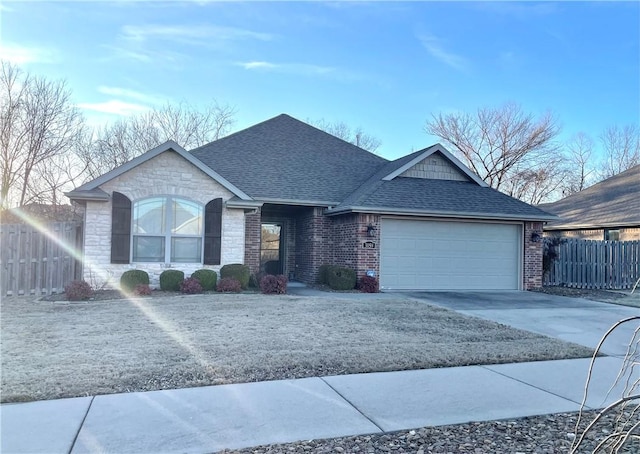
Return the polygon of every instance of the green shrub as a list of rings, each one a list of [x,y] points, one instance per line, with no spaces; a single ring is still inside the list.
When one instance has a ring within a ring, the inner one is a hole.
[[[337,290],[350,290],[354,288],[356,284],[356,271],[348,268],[340,267],[336,267],[330,268],[327,274],[328,278],[328,284],[332,289]]]
[[[323,284],[328,285],[328,275],[331,269],[336,268],[336,266],[334,265],[324,264],[319,267],[318,276],[317,280],[319,284]]]
[[[86,281],[82,280],[75,280],[65,286],[65,293],[68,301],[82,301],[87,300],[93,296],[93,291],[90,285]]]
[[[197,279],[201,286],[203,291],[208,291],[216,289],[217,279],[217,274],[215,271],[208,269],[200,269],[191,274],[191,278]]]
[[[159,279],[160,283],[160,289],[164,291],[180,291],[180,285],[184,279],[184,271],[170,269],[162,272]]]
[[[245,291],[248,287],[250,276],[250,270],[248,266],[241,264],[229,264],[223,266],[220,271],[220,278],[231,278],[235,279],[240,282],[241,288]]]
[[[128,292],[133,292],[139,284],[145,285],[149,285],[150,282],[148,273],[143,270],[128,270],[123,273],[120,279],[120,286],[123,291]]]

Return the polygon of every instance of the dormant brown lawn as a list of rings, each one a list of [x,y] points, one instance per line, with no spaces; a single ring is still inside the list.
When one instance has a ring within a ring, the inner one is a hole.
[[[582,357],[591,355],[589,349],[406,299],[347,300],[336,297],[311,297],[214,294],[77,303],[13,300],[4,300],[1,307],[1,346],[2,402],[24,401],[135,391],[163,389],[314,376]]]

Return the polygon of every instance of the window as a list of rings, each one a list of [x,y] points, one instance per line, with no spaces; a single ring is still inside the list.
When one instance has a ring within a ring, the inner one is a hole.
[[[603,239],[610,241],[619,241],[620,237],[620,230],[618,229],[605,229],[605,238]]]
[[[135,202],[133,206],[132,227],[132,261],[137,262],[174,262],[197,263],[202,262],[203,220],[203,207],[199,204],[184,199],[173,197],[154,197]]]

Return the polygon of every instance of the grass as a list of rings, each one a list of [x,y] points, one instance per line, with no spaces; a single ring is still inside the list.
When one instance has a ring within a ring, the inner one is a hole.
[[[1,309],[1,402],[14,402],[112,393],[163,389],[314,376],[582,357],[588,356],[593,352],[586,348],[409,300],[316,298],[310,297],[214,294],[196,296],[74,303],[44,302],[25,303],[19,299],[3,301]]]

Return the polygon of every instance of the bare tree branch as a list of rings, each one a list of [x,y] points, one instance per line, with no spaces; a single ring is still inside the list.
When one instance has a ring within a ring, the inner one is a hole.
[[[220,138],[227,134],[234,122],[235,109],[227,105],[221,105],[214,101],[201,111],[184,102],[177,104],[167,104],[162,107],[140,115],[121,120],[94,131],[91,137],[86,137],[78,152],[79,159],[87,166],[87,178],[94,178],[115,168],[135,157],[169,140],[173,140],[185,148],[194,148]]]
[[[558,188],[563,173],[556,168],[562,161],[558,156],[559,149],[554,141],[558,134],[559,129],[553,116],[548,113],[536,119],[533,115],[524,113],[519,105],[509,103],[497,108],[479,108],[476,113],[446,114],[433,115],[425,128],[428,133],[438,137],[474,171],[492,187],[534,203],[541,201]]]
[[[307,122],[315,127],[350,143],[373,153],[380,147],[381,143],[379,139],[364,132],[361,127],[358,127],[354,130],[345,123],[340,121],[330,122],[324,119],[316,120],[307,119]]]
[[[25,73],[15,66],[3,60],[0,72],[0,116],[1,120],[0,133],[0,205],[5,208],[13,201],[20,205],[25,204],[34,183],[33,173],[35,168],[43,165],[53,158],[70,152],[75,146],[84,124],[83,118],[71,100],[71,94],[64,81],[51,81]]]
[[[605,156],[600,173],[600,178],[605,179],[622,172],[636,165],[640,164],[640,128],[635,125],[629,125],[622,127],[614,126],[606,128],[601,135],[600,138]]]

